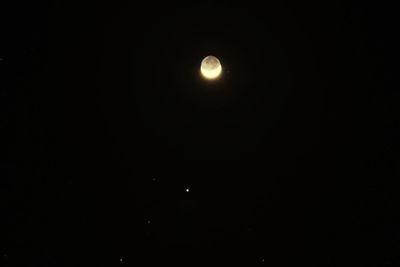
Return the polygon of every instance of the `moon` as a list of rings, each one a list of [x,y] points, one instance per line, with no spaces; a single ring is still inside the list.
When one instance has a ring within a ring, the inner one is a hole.
[[[219,77],[222,71],[222,67],[220,62],[219,59],[214,56],[210,55],[209,55],[202,60],[200,70],[202,74],[206,79],[211,79],[209,80],[215,79]]]

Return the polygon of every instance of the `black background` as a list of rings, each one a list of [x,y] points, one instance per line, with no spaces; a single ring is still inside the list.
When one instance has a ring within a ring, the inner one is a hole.
[[[107,266],[128,265],[149,266],[157,264],[184,263],[190,266],[209,264],[273,265],[302,264],[337,266],[351,265],[394,266],[399,263],[398,191],[394,179],[399,172],[397,157],[399,129],[397,113],[399,96],[395,82],[396,15],[393,7],[366,1],[325,1],[321,3],[299,1],[253,2],[234,3],[227,1],[149,3],[102,1],[87,3],[33,1],[29,3],[16,2],[3,8],[1,46],[1,127],[7,135],[2,142],[6,155],[1,162],[1,261],[7,266]],[[224,72],[219,80],[212,82],[201,79],[198,65],[209,53],[221,59]]]

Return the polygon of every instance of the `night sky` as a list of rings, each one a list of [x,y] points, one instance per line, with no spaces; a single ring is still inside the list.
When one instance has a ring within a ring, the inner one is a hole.
[[[90,3],[67,1],[17,1],[1,7],[0,31],[0,130],[6,134],[1,143],[0,188],[0,266],[166,266],[170,264],[184,264],[188,266],[296,266],[304,264],[318,266],[400,266],[400,197],[395,178],[399,177],[400,113],[396,51],[398,47],[395,8],[373,1],[286,1],[189,1],[185,3],[146,1],[94,1]],[[201,60],[208,55],[215,55],[221,62],[224,71],[218,80],[206,81],[199,73]]]

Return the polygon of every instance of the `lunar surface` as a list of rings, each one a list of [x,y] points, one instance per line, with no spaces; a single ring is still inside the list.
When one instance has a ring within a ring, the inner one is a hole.
[[[220,61],[215,57],[211,55],[204,58],[201,63],[201,67],[200,69],[203,76],[207,79],[215,79],[219,77],[222,71],[222,67]]]

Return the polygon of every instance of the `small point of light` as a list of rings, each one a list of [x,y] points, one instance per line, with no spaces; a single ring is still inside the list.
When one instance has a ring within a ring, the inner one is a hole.
[[[186,192],[189,192],[189,188],[186,188]]]
[[[147,223],[150,224],[152,222],[149,220],[147,220]]]
[[[119,261],[122,262],[123,260],[124,259],[120,258]]]

